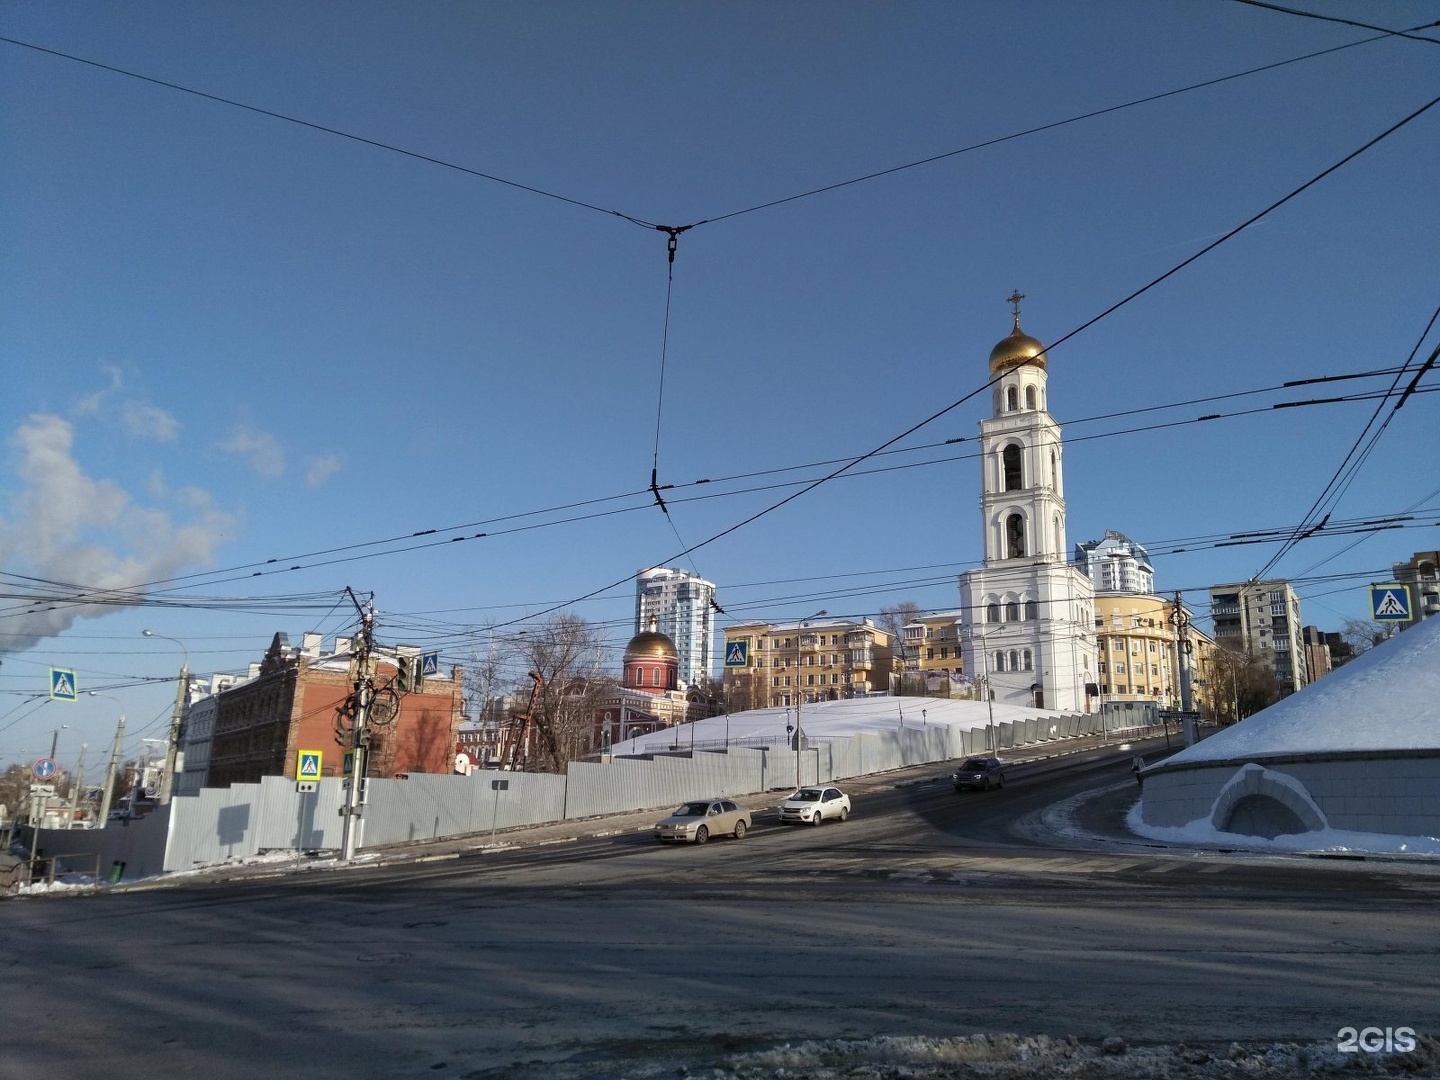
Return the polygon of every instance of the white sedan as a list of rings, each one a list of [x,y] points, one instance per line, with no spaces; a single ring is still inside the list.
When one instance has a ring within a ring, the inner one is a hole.
[[[817,826],[829,818],[844,822],[851,809],[850,798],[836,787],[817,787],[800,787],[780,805],[779,814],[781,824],[806,823]]]

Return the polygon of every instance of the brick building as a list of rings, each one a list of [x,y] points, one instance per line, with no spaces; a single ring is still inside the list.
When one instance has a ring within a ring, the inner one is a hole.
[[[321,653],[321,635],[307,633],[299,650],[291,646],[285,634],[277,632],[261,663],[252,666],[251,677],[214,695],[209,758],[205,786],[214,787],[257,781],[264,776],[294,777],[298,750],[322,750],[322,776],[341,776],[345,749],[337,741],[337,712],[353,690],[349,639],[337,637],[333,651]],[[420,689],[392,694],[399,666],[395,651],[378,650],[375,654],[377,698],[371,721],[372,749],[367,772],[371,777],[387,777],[402,773],[452,773],[457,735],[463,718],[463,668],[453,667],[448,678],[426,678]]]

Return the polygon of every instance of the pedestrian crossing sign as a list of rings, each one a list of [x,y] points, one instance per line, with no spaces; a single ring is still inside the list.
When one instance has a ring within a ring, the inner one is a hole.
[[[421,674],[423,678],[439,677],[439,652],[428,652],[421,655]]]
[[[748,641],[741,640],[726,643],[724,666],[728,668],[735,667],[748,667]]]
[[[1400,584],[1371,585],[1370,594],[1373,621],[1382,622],[1408,622],[1413,620],[1410,589],[1408,585]]]
[[[321,772],[323,752],[318,750],[303,750],[298,750],[296,776],[297,781],[318,781],[321,777]]]
[[[73,670],[53,668],[50,669],[50,699],[55,700],[60,700],[73,702],[77,700],[77,686],[75,674]]]

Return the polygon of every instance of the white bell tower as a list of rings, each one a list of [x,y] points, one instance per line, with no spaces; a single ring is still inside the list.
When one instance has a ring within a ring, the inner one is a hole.
[[[1088,576],[1069,564],[1066,532],[1061,429],[1048,412],[1045,346],[1020,330],[1020,302],[1025,297],[1016,290],[1008,299],[1013,307],[1013,332],[991,351],[992,414],[980,422],[983,566],[960,576],[966,674],[986,682],[995,702],[1063,711],[1089,711],[1089,687],[1096,683],[1093,585]]]

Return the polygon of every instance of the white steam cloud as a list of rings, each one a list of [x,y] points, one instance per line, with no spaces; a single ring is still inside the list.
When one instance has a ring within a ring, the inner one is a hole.
[[[187,488],[179,501],[191,520],[177,523],[165,510],[137,505],[131,495],[111,481],[89,477],[72,456],[75,432],[71,423],[54,415],[32,415],[12,434],[8,445],[16,460],[16,479],[0,517],[0,568],[7,593],[25,592],[24,584],[51,597],[58,591],[35,582],[21,582],[21,576],[80,586],[85,590],[123,592],[146,582],[166,579],[213,561],[216,546],[232,527],[232,519],[217,509],[207,494]],[[19,652],[66,629],[79,618],[98,618],[115,609],[109,605],[0,600],[0,652]]]

